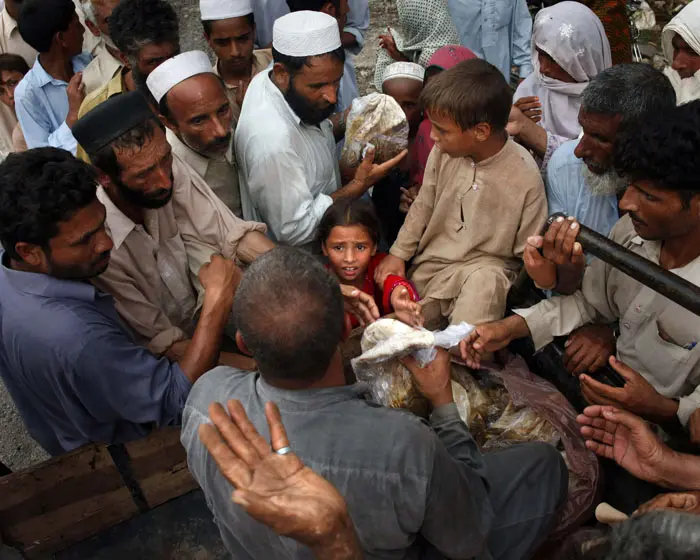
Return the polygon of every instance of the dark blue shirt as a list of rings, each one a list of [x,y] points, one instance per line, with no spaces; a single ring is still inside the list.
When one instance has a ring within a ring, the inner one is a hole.
[[[152,427],[178,423],[191,385],[179,366],[164,358],[157,358],[144,348],[136,345],[121,325],[111,296],[102,293],[86,282],[59,279],[46,275],[8,269],[4,251],[0,251],[0,373],[31,435],[53,456],[92,442],[114,443],[145,436]]]

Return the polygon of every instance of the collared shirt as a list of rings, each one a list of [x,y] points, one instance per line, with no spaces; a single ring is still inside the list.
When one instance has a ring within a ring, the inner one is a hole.
[[[571,140],[560,146],[554,153],[550,159],[546,171],[545,182],[550,215],[557,212],[562,212],[569,216],[573,216],[582,224],[596,231],[602,235],[607,236],[619,219],[618,202],[616,195],[594,195],[587,185],[583,173],[585,163],[574,155],[574,150],[578,144],[578,140]]]
[[[15,100],[17,116],[23,130],[27,144],[30,149],[45,146],[51,146],[64,149],[75,155],[77,143],[65,121],[69,108],[67,93],[67,82],[54,78],[45,71],[38,56],[34,65],[17,86],[15,92]],[[83,53],[71,59],[74,72],[81,72],[93,57],[88,53]]]
[[[533,72],[531,52],[532,18],[529,12],[526,0],[448,0],[448,8],[459,33],[461,44],[470,49],[478,56],[497,67],[509,83],[511,78],[511,66],[519,67],[519,75],[522,79]]]
[[[120,60],[116,59],[109,51],[103,42],[96,47],[95,56],[92,61],[88,64],[83,72],[83,76],[82,81],[85,86],[85,92],[86,96],[108,83],[117,75],[123,66]]]
[[[253,51],[253,62],[252,66],[251,79],[268,67],[272,62],[272,53],[271,49],[257,49]],[[240,115],[241,108],[236,101],[236,96],[238,88],[238,84],[231,84],[225,83],[229,100],[234,116],[234,122],[238,122]],[[218,58],[214,64],[212,70],[216,75],[221,76],[218,67],[219,63]]]
[[[642,375],[660,394],[671,398],[680,397],[678,417],[683,425],[687,424],[690,416],[700,405],[700,344],[700,318],[599,259],[594,258],[585,271],[581,289],[572,295],[553,297],[527,309],[515,310],[527,321],[536,349],[542,348],[556,336],[563,336],[586,324],[606,324],[619,321],[620,334],[617,340],[617,358]],[[632,252],[658,264],[662,242],[645,240],[638,236],[628,215],[625,215],[612,230],[609,238]],[[696,285],[700,285],[700,256],[686,266],[670,271]]]
[[[111,80],[89,94],[87,94],[80,107],[78,115],[81,118],[90,111],[108,99],[115,95],[122,94],[125,90],[123,78],[124,68],[115,73]],[[90,160],[86,152],[78,144],[76,153],[76,157],[90,164]]]
[[[0,53],[8,53],[19,54],[27,63],[30,69],[35,61],[38,53],[24,41],[20,35],[17,23],[9,14],[5,8],[0,13]],[[13,132],[18,122],[14,110],[0,103],[0,155],[6,155],[14,151],[12,138]]]
[[[296,391],[275,388],[257,374],[220,366],[201,377],[194,386],[184,410],[181,440],[187,452],[189,469],[203,490],[228,550],[235,560],[311,558],[310,551],[298,542],[278,536],[270,529],[252,519],[242,508],[231,501],[232,487],[224,478],[198,436],[198,426],[210,422],[207,409],[211,403],[239,399],[257,430],[269,441],[269,434],[264,411],[266,401],[275,402],[279,407],[291,447],[302,462],[332,483],[345,498],[360,543],[368,559],[400,559],[417,557],[419,534],[448,558],[482,558],[493,515],[489,498],[486,466],[466,426],[461,421],[454,403],[437,408],[430,417],[430,426],[410,413],[371,405],[360,397],[361,385]]]
[[[111,297],[98,291],[88,283],[54,278],[47,275],[12,270],[5,265],[4,253],[0,252],[3,263],[0,269],[0,373],[32,437],[54,456],[92,442],[114,443],[142,437],[153,427],[178,423],[191,384],[178,365],[163,358],[157,359],[142,347],[135,345],[121,326]]]
[[[252,80],[245,98],[240,119],[235,134],[235,148],[238,161],[243,214],[245,219],[261,221],[267,224],[271,238],[281,243],[298,246],[308,246],[314,239],[319,221],[332,202],[330,195],[340,187],[340,176],[335,153],[335,142],[331,123],[327,120],[316,126],[305,125],[289,106],[268,72],[262,72]]]
[[[219,158],[211,158],[203,156],[185,144],[169,127],[166,131],[166,136],[173,150],[173,153],[190,166],[207,184],[212,190],[237,217],[242,217],[238,172],[234,153],[233,136],[227,153]]]
[[[103,191],[97,191],[107,211],[107,227],[114,244],[111,262],[106,272],[92,280],[95,285],[114,296],[118,312],[133,331],[138,342],[157,354],[163,353],[175,342],[189,338],[193,331],[193,316],[203,295],[203,290],[197,276],[202,265],[210,261],[212,254],[219,254],[226,258],[237,261],[239,243],[248,232],[255,231],[266,232],[263,224],[243,221],[234,215],[191,168],[176,156],[173,159],[173,195],[170,203],[158,210],[145,210],[145,225],[136,225],[117,208]]]

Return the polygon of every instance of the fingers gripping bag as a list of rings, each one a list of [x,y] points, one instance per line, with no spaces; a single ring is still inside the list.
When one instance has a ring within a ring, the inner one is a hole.
[[[381,164],[396,156],[408,146],[409,126],[404,113],[400,106],[392,97],[378,93],[372,93],[368,95],[354,100],[347,118],[345,140],[340,162],[341,168],[354,168],[359,165],[368,148],[373,147],[375,150],[374,163]]]

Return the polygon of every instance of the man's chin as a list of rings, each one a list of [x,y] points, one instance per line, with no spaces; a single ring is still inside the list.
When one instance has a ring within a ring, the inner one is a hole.
[[[616,195],[624,191],[627,186],[627,181],[620,175],[612,169],[600,170],[587,164],[583,168],[583,175],[586,185],[593,195],[600,196],[609,196]]]

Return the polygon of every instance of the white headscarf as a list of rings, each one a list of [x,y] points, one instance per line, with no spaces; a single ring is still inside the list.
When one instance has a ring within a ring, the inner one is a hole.
[[[542,120],[539,124],[550,133],[572,139],[576,138],[579,134],[578,114],[581,102],[581,94],[592,78],[612,65],[610,46],[601,21],[589,8],[578,2],[564,1],[542,10],[538,13],[533,26],[532,43],[533,64],[535,71],[526,78],[516,91],[515,99],[530,96],[538,96],[542,105]],[[544,51],[576,81],[576,83],[566,83],[541,75],[537,49]]]
[[[673,49],[672,40],[677,33],[696,53],[700,54],[700,1],[696,0],[691,2],[678,13],[664,28],[662,34],[662,47],[665,58],[670,64],[673,59]],[[678,105],[700,98],[700,71],[696,72],[694,76],[684,79],[669,65],[664,69],[664,73],[670,80],[676,92]]]

